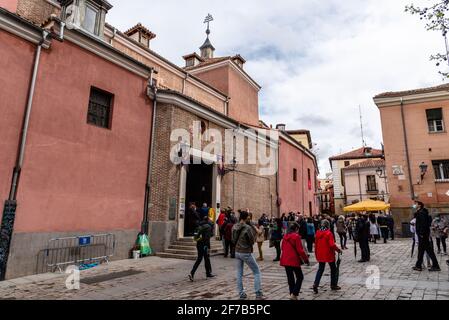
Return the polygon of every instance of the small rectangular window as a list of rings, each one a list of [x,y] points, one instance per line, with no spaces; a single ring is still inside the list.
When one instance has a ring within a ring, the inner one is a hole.
[[[293,169],[293,181],[296,182],[297,182],[297,169]]]
[[[98,35],[97,24],[98,15],[98,11],[88,5],[86,7],[84,20],[83,21],[83,29],[93,34],[94,34]]]
[[[350,166],[350,161],[345,161],[344,164],[345,168],[346,167]]]
[[[442,108],[437,108],[435,109],[430,109],[426,110],[426,113],[428,125],[428,129],[430,133],[443,132],[444,132],[445,128],[444,127],[443,112]]]
[[[92,87],[91,89],[89,102],[87,119],[87,123],[100,127],[110,129],[111,125],[112,105],[113,95],[99,89]]]
[[[312,190],[312,184],[311,173],[311,169],[308,169],[308,189],[311,190]]]
[[[433,166],[435,175],[435,179],[438,181],[445,181],[449,180],[449,160],[440,160],[438,161],[432,161]]]
[[[367,191],[370,192],[374,192],[378,191],[376,180],[376,177],[374,175],[370,175],[366,177],[367,179]]]

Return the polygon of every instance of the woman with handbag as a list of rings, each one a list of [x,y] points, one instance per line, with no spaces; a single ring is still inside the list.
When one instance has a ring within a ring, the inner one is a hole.
[[[302,263],[309,264],[308,256],[304,250],[299,233],[299,225],[295,223],[289,227],[288,232],[282,241],[282,254],[280,262],[280,265],[285,268],[288,280],[291,300],[297,300],[303,283],[304,277],[301,267]]]

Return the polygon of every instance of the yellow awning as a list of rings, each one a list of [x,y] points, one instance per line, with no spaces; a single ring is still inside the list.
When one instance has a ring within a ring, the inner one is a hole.
[[[383,211],[389,209],[390,209],[390,204],[388,204],[382,201],[368,200],[366,200],[344,208],[345,213],[346,212],[361,212],[366,211],[370,212],[375,211]]]

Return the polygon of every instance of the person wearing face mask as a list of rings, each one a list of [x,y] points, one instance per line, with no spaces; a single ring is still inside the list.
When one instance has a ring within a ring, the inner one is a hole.
[[[416,234],[418,238],[418,260],[413,270],[418,271],[423,271],[422,265],[423,265],[424,254],[428,254],[432,262],[432,267],[428,270],[432,272],[437,272],[441,271],[440,267],[430,240],[432,219],[429,214],[423,203],[419,201],[415,201],[413,207],[416,211]]]

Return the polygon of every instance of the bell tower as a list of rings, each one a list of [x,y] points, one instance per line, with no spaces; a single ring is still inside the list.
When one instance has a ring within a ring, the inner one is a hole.
[[[201,52],[201,58],[206,59],[211,59],[214,57],[214,53],[215,49],[210,41],[209,37],[210,33],[210,23],[214,20],[211,14],[208,14],[208,15],[205,19],[204,23],[207,23],[207,29],[206,31],[207,37],[204,43],[200,48]]]

